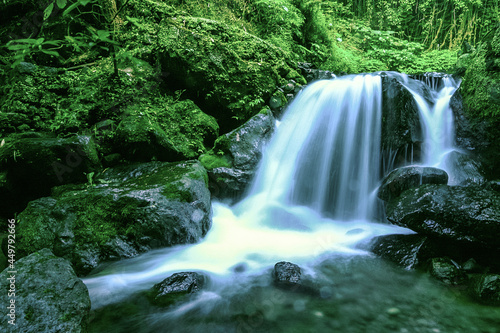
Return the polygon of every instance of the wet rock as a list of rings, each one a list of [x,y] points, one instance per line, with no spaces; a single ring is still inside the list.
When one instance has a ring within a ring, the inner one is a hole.
[[[391,156],[395,167],[406,165],[411,161],[416,162],[420,161],[420,146],[423,141],[422,129],[420,124],[418,107],[412,95],[397,78],[386,76],[382,76],[382,88],[383,92],[382,97],[383,112],[382,119],[382,149],[383,155]],[[428,89],[422,82],[420,85],[412,88],[417,91],[425,95]]]
[[[65,139],[50,137],[44,134],[31,133],[30,135],[12,135],[6,138],[0,149],[0,171],[6,172],[3,177],[5,182],[8,186],[10,200],[0,202],[0,210],[10,216],[26,207],[27,202],[50,194],[50,189],[55,186],[73,183],[82,183],[87,181],[86,174],[98,170],[100,166],[95,143],[89,136],[76,136]],[[9,204],[13,202],[13,207]]]
[[[15,281],[11,279],[12,275],[7,267],[0,275],[0,288],[4,291],[0,295],[1,308],[0,314],[3,319],[0,323],[0,331],[5,332],[86,332],[86,324],[90,309],[90,297],[86,286],[76,275],[68,261],[57,257],[48,249],[44,249],[18,260],[15,264]],[[9,324],[11,310],[9,308],[10,304],[15,304],[15,326]],[[8,293],[11,283],[15,283],[15,297],[9,297]],[[15,299],[15,303],[10,302]]]
[[[288,262],[284,262],[279,262],[275,265],[273,273],[274,280],[277,285],[284,286],[292,287],[301,283],[301,270],[299,266],[295,264]]]
[[[460,242],[466,244],[498,250],[500,246],[498,240],[500,236],[500,193],[483,186],[476,185],[467,187],[427,184],[419,187],[406,190],[399,198],[391,200],[387,205],[386,210],[388,220],[395,224],[409,228],[421,234]]]
[[[394,235],[380,236],[373,239],[369,247],[373,253],[381,257],[408,269],[413,269],[425,262],[426,258],[422,258],[421,250],[425,245],[428,237],[416,234],[404,235],[396,234]]]
[[[453,185],[482,184],[485,180],[482,174],[482,166],[480,161],[471,155],[467,154],[457,151],[453,151],[446,155],[443,162],[448,170],[454,170],[450,175],[449,183]]]
[[[431,275],[437,279],[447,284],[458,284],[463,282],[466,278],[464,273],[456,262],[448,258],[432,258],[430,262],[430,266],[429,270]]]
[[[153,162],[110,169],[96,178],[94,186],[68,187],[59,188],[54,191],[54,197],[46,197],[30,202],[26,210],[19,215],[18,236],[17,246],[19,255],[26,255],[42,248],[50,248],[56,255],[69,259],[79,274],[87,273],[103,260],[133,257],[140,253],[155,248],[195,242],[206,234],[211,224],[211,204],[206,171],[198,161],[189,161],[180,163]]]
[[[154,304],[162,306],[169,305],[171,304],[181,296],[188,294],[197,292],[201,290],[206,282],[206,276],[193,272],[182,272],[180,273],[176,273],[154,286],[151,291],[151,300]]]
[[[378,197],[383,200],[386,201],[399,197],[402,192],[410,188],[418,187],[423,184],[447,184],[448,180],[448,174],[443,170],[431,167],[409,166],[396,169],[384,178],[378,192]]]
[[[233,202],[241,198],[251,181],[262,156],[262,151],[264,147],[269,141],[275,129],[275,120],[271,111],[268,110],[253,117],[247,122],[238,128],[222,136],[217,139],[215,146],[210,153],[201,156],[200,160],[208,171],[211,194],[216,198]]]
[[[483,275],[477,276],[473,279],[471,292],[472,291],[474,297],[484,303],[495,305],[500,305],[500,275],[496,274],[485,274]]]

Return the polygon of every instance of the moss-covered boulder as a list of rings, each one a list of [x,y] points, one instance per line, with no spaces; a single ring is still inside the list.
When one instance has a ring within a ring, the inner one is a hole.
[[[209,148],[211,148],[218,135],[219,128],[217,122],[213,117],[206,114],[191,100],[173,102],[167,99],[155,98],[149,104],[131,106],[126,110],[127,114],[118,126],[111,150],[120,154],[131,161],[149,161],[153,160],[166,161],[175,161],[193,159],[197,158]]]
[[[238,128],[218,138],[213,149],[207,154],[202,155],[200,158],[201,163],[207,168],[210,182],[210,189],[213,196],[219,199],[228,200],[232,202],[241,198],[251,181],[255,173],[259,162],[262,156],[262,151],[264,147],[269,141],[275,129],[275,120],[270,110],[266,110],[254,116],[244,124]]]
[[[287,79],[294,79],[301,83],[305,82],[301,75],[295,70],[296,65],[288,54],[280,48],[241,29],[217,21],[194,17],[179,16],[164,18],[158,31],[160,59],[162,71],[170,73],[165,82],[176,89],[187,89],[186,93],[205,111],[216,118],[223,131],[227,131],[242,123],[257,113],[269,100],[277,87],[287,83]]]
[[[88,136],[80,135],[64,139],[51,137],[45,134],[33,133],[29,133],[21,135],[12,135],[4,139],[0,145],[0,171],[6,172],[3,177],[12,200],[16,201],[15,206],[9,206],[7,202],[0,202],[0,211],[4,211],[8,214],[12,214],[24,208],[28,201],[44,196],[49,196],[51,187],[71,183],[81,183],[87,181],[87,174],[98,170],[100,166],[96,146],[92,138]]]
[[[428,184],[404,191],[399,198],[391,200],[387,205],[386,210],[388,220],[395,224],[406,227],[422,234],[460,242],[468,246],[479,246],[496,250],[500,249],[500,208],[500,193],[491,189],[487,186],[476,185],[467,187]]]
[[[207,185],[207,172],[197,160],[179,163],[167,163],[155,162],[109,169],[94,179],[94,186],[68,186],[54,189],[53,197],[46,197],[30,202],[26,210],[19,215],[17,249],[20,256],[26,255],[42,248],[50,248],[56,255],[69,259],[78,273],[83,274],[88,272],[104,260],[132,257],[149,250],[155,248],[195,242],[205,235],[211,224],[211,210],[210,195]]]
[[[43,249],[19,260],[15,264],[15,273],[10,273],[11,269],[7,268],[0,275],[0,289],[4,292],[0,294],[1,309],[0,314],[3,319],[0,323],[0,331],[5,332],[72,332],[76,333],[85,332],[91,304],[89,293],[86,286],[76,275],[71,265],[66,259],[56,257],[49,249]]]

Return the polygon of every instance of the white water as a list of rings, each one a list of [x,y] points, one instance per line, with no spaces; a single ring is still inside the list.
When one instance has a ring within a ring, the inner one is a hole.
[[[213,227],[199,244],[180,246],[154,251],[133,259],[118,262],[97,276],[85,279],[95,308],[124,299],[131,293],[149,288],[176,271],[203,271],[210,274],[213,282],[210,299],[217,297],[217,287],[265,271],[281,260],[292,261],[305,267],[326,254],[367,254],[356,246],[378,235],[398,233],[412,233],[408,230],[391,225],[375,223],[375,190],[379,180],[381,121],[381,79],[379,75],[358,75],[313,83],[298,95],[287,111],[269,146],[266,150],[250,193],[242,202],[232,208],[218,203],[213,203]],[[243,270],[243,274],[234,272]]]
[[[422,165],[427,166],[432,166],[441,168],[450,173],[455,172],[443,162],[446,155],[455,149],[454,144],[455,135],[454,130],[454,116],[449,104],[451,97],[459,86],[460,82],[456,82],[451,76],[443,76],[440,85],[438,78],[427,77],[425,82],[431,89],[431,103],[429,103],[420,95],[408,87],[408,89],[412,94],[418,106],[424,137]]]

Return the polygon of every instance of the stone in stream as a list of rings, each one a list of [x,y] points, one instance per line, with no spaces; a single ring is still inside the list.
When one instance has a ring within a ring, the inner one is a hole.
[[[464,272],[458,264],[452,260],[448,258],[431,258],[429,270],[431,275],[437,279],[447,284],[458,284],[463,282],[466,277]]]
[[[165,279],[153,287],[150,292],[150,298],[152,302],[157,305],[164,306],[169,305],[176,301],[181,296],[182,296],[200,291],[206,283],[206,277],[201,274],[193,272],[179,272],[181,273],[176,273]]]
[[[467,246],[481,247],[495,251],[500,251],[500,193],[491,189],[488,185],[454,186],[427,184],[416,188],[412,188],[403,192],[400,197],[392,200],[387,204],[386,211],[388,220],[397,225],[405,227],[424,235],[455,241]]]
[[[283,261],[275,264],[273,274],[274,280],[276,284],[283,286],[287,286],[292,287],[300,284],[301,280],[301,270],[299,266],[295,264],[288,262]]]
[[[385,201],[389,201],[400,196],[405,190],[419,186],[423,184],[447,184],[448,180],[448,174],[443,170],[432,167],[408,166],[393,170],[389,175],[384,178],[378,192],[378,197]]]
[[[15,262],[15,272],[13,275],[7,267],[0,275],[0,288],[2,292],[0,296],[0,315],[2,319],[0,323],[0,332],[71,332],[75,333],[86,332],[86,324],[91,304],[89,294],[86,286],[76,275],[69,261],[56,257],[49,249],[43,249]],[[15,326],[8,322],[14,320]]]

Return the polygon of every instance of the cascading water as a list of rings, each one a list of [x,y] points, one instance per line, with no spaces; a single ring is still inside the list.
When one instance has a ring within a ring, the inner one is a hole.
[[[456,299],[456,295],[424,276],[388,265],[356,246],[377,235],[411,232],[407,229],[373,222],[376,215],[374,194],[379,178],[381,127],[381,80],[378,74],[343,77],[330,81],[318,81],[301,92],[289,108],[265,152],[254,183],[248,196],[233,208],[213,202],[213,227],[201,243],[158,250],[110,265],[99,273],[84,280],[90,292],[95,318],[89,332],[289,332],[293,331],[390,332],[496,332],[500,310],[478,307]],[[167,308],[158,308],[145,301],[142,292],[173,273],[182,271],[200,271],[209,276],[209,281],[202,291]],[[444,88],[434,95],[434,107],[430,107],[420,95],[413,93],[423,113],[428,112],[429,118],[422,117],[428,144],[438,137],[435,149],[428,150],[425,160],[429,165],[437,163],[435,158],[451,146],[450,141],[441,141],[439,132],[433,132],[441,119],[439,115],[447,112],[447,101],[456,87],[451,80],[443,80]],[[291,261],[301,266],[304,275],[313,277],[317,288],[282,291],[272,285],[269,271],[275,263],[283,260]],[[409,86],[413,84],[407,76],[392,73]],[[446,120],[440,124],[452,125]]]
[[[200,244],[162,250],[141,257],[139,267],[132,263],[138,260],[127,261],[127,268],[119,267],[120,272],[86,279],[95,307],[124,298],[127,293],[149,287],[171,273],[183,270],[202,270],[223,276],[231,273],[235,265],[244,265],[249,273],[259,273],[281,260],[292,260],[298,263],[307,263],[324,253],[367,254],[355,247],[358,243],[378,235],[393,233],[408,233],[408,230],[391,225],[374,223],[375,191],[379,179],[381,123],[381,77],[377,75],[359,75],[315,82],[299,94],[286,113],[263,158],[250,194],[233,209],[217,203],[213,205],[213,228]]]
[[[269,225],[281,227],[301,227],[298,221],[285,212],[290,208],[299,205],[308,207],[316,212],[337,220],[365,220],[374,218],[374,199],[370,195],[376,187],[379,174],[381,124],[381,78],[377,74],[376,75],[352,76],[337,80],[316,82],[303,92],[289,108],[280,127],[266,153],[249,196],[237,209],[243,213],[257,207],[264,214],[268,215],[265,219]]]
[[[450,99],[459,86],[460,82],[455,81],[451,76],[435,77],[425,77],[424,83],[430,88],[430,101],[426,101],[423,97],[411,88],[407,88],[412,94],[418,106],[424,137],[423,148],[422,164],[426,166],[433,166],[443,168],[449,173],[455,172],[448,167],[443,162],[445,155],[454,149],[454,141],[455,137],[454,128],[454,115],[449,105]]]

